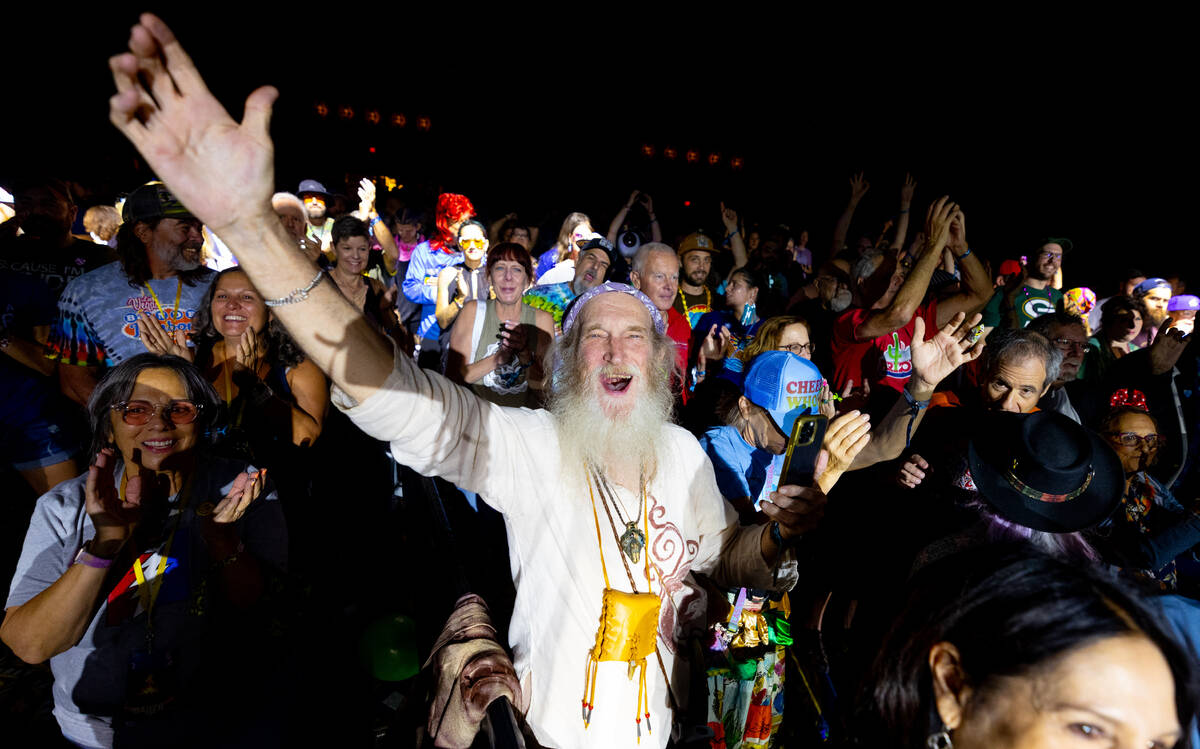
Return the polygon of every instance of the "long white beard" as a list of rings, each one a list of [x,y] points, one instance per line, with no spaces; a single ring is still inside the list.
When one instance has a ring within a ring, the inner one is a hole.
[[[662,383],[656,382],[657,377],[644,378],[636,367],[625,366],[639,381],[640,391],[630,410],[625,414],[611,415],[604,412],[595,386],[604,368],[599,368],[585,375],[568,376],[550,402],[549,409],[556,417],[564,474],[580,476],[585,465],[592,465],[611,474],[639,475],[648,482],[657,468],[659,447],[673,407],[673,400],[665,374]]]

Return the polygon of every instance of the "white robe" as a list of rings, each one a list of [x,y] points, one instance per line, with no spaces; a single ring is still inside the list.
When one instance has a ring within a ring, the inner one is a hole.
[[[401,356],[382,390],[360,405],[334,387],[333,400],[365,433],[390,442],[395,460],[425,475],[436,475],[477,494],[505,516],[516,597],[510,628],[510,643],[528,707],[526,717],[542,745],[558,747],[637,747],[637,679],[629,680],[625,664],[606,662],[599,666],[591,725],[585,732],[581,711],[587,655],[596,642],[604,584],[595,524],[585,482],[560,476],[560,453],[556,420],[547,411],[498,407]],[[736,514],[719,493],[710,461],[691,434],[677,426],[667,426],[656,477],[649,489],[649,546],[655,571],[653,591],[662,597],[658,649],[675,686],[675,698],[685,701],[686,663],[676,672],[676,639],[686,627],[703,627],[705,600],[687,579],[689,571],[707,572],[720,582],[788,590],[797,580],[796,562],[789,553],[775,581],[760,552],[762,527],[739,527]],[[652,735],[643,719],[641,747],[666,746],[672,724],[667,687],[655,657],[649,657],[646,674]],[[597,495],[596,500],[608,577],[613,589],[631,590],[617,543]],[[626,515],[638,506],[638,498],[622,488],[613,486]],[[646,591],[644,564],[632,568],[640,591]]]

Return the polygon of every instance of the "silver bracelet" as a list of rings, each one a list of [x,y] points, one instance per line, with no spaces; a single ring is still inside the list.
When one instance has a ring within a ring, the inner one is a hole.
[[[264,304],[269,307],[276,307],[298,303],[307,300],[309,292],[319,284],[325,275],[324,270],[319,270],[318,273],[308,285],[302,288],[295,289],[285,297],[274,299],[265,299]]]

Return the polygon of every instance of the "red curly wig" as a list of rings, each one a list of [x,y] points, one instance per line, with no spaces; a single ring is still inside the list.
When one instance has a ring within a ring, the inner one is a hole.
[[[435,220],[435,231],[430,243],[433,250],[451,254],[455,253],[456,238],[449,228],[451,224],[461,220],[469,219],[475,215],[475,210],[469,199],[465,195],[449,193],[441,193],[438,198]]]

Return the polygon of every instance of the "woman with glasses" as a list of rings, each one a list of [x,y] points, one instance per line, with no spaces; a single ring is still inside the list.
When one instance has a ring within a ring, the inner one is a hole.
[[[247,615],[264,590],[267,569],[287,566],[287,533],[279,504],[264,471],[212,455],[207,448],[222,419],[219,396],[197,369],[182,358],[147,353],[132,357],[110,370],[94,390],[88,406],[93,436],[90,471],[60,484],[38,500],[11,587],[0,636],[26,663],[49,661],[54,675],[54,712],[65,737],[78,746],[145,745],[169,745],[183,736],[202,743],[225,735],[231,721],[243,720],[255,701],[249,696],[265,686],[252,664],[262,646]]]
[[[485,262],[490,244],[483,224],[470,219],[460,227],[458,235],[458,246],[463,255],[463,261],[446,267],[439,272],[435,314],[443,335],[447,335],[459,313],[467,302],[485,300],[489,298],[490,287]],[[442,350],[446,350],[444,340]]]
[[[741,350],[736,352],[726,360],[722,376],[732,381],[740,387],[744,373],[756,356],[766,351],[778,350],[791,352],[807,360],[812,360],[813,346],[811,342],[809,326],[804,319],[796,316],[786,315],[769,318],[760,325],[754,338]]]
[[[533,268],[529,254],[520,244],[501,243],[492,248],[487,257],[487,283],[492,291],[491,296],[466,302],[451,331],[445,373],[451,380],[471,387],[481,398],[500,405],[534,407],[540,406],[540,393],[544,385],[541,358],[552,342],[554,326],[552,315],[523,302],[522,296],[531,284]]]
[[[1155,420],[1145,408],[1144,398],[1136,391],[1128,391],[1118,400],[1137,405],[1119,405],[1110,412],[1101,425],[1100,432],[1119,456],[1125,473],[1125,490],[1121,504],[1108,522],[1095,531],[1094,544],[1106,561],[1141,577],[1150,579],[1166,590],[1175,590],[1179,582],[1175,559],[1200,543],[1200,515],[1195,513],[1196,507],[1186,508],[1147,470],[1153,465],[1164,442]]]
[[[322,434],[328,401],[328,384],[322,372],[310,362],[272,314],[246,274],[236,266],[217,275],[200,306],[193,325],[193,350],[181,334],[173,338],[143,315],[140,326],[143,343],[151,353],[175,355],[194,362],[225,403],[230,417],[217,442],[219,452],[270,468],[288,462],[292,446],[309,446]]]

